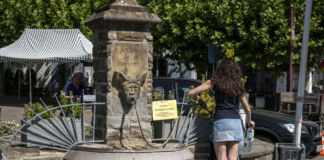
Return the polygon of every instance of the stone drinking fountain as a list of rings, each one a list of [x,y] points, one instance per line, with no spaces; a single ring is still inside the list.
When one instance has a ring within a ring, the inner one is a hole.
[[[105,144],[83,144],[75,147],[67,153],[64,159],[69,160],[154,160],[189,160],[194,159],[193,154],[180,143],[171,142],[162,146],[158,144],[151,144],[152,132],[151,124],[152,120],[151,114],[152,102],[152,79],[153,57],[153,37],[151,34],[152,29],[161,22],[160,18],[154,14],[148,9],[137,4],[136,0],[112,0],[108,6],[99,10],[87,20],[86,25],[92,29],[93,33],[92,41],[93,45],[93,61],[95,86],[97,93],[97,101],[106,102],[106,107],[98,107],[96,111],[96,138],[105,140]]]

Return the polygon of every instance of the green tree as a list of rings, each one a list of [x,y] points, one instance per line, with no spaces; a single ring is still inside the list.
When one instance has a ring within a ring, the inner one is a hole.
[[[89,38],[91,38],[91,32],[89,28],[84,25],[85,22],[91,14],[94,14],[96,10],[107,5],[110,0],[103,0],[99,1],[93,0],[50,0],[46,1],[40,0],[0,0],[0,47],[2,47],[10,44],[17,40],[22,33],[25,28],[50,29],[65,29],[78,28],[84,34]]]
[[[299,65],[305,5],[305,0],[217,0],[138,0],[138,3],[148,7],[164,21],[153,32],[155,39],[154,43],[155,55],[160,57],[167,51],[172,53],[165,56],[181,63],[185,63],[188,68],[190,63],[193,63],[199,71],[203,71],[208,67],[207,62],[207,46],[212,44],[220,47],[221,51],[219,58],[224,56],[226,49],[234,49],[237,60],[239,60],[246,70],[251,69],[256,70],[267,69],[271,69],[279,71],[287,69],[288,60],[290,33],[289,25],[290,19],[290,4],[295,4],[296,22],[296,27],[295,50],[293,59],[295,65]],[[60,29],[71,28],[78,28],[89,38],[91,38],[91,31],[84,24],[88,17],[98,9],[107,5],[110,0],[104,0],[100,1],[92,0],[50,0],[46,1],[38,0],[0,0],[0,47],[6,46],[18,39],[25,28],[56,28]],[[323,17],[324,1],[313,1],[313,7],[312,22],[309,52],[309,66],[316,66],[321,58],[323,58],[324,44],[324,15]]]
[[[147,6],[163,20],[154,32],[155,40],[154,44],[155,54],[161,57],[163,52],[169,51],[172,53],[165,56],[176,60],[189,66],[190,61],[194,64],[199,71],[204,71],[207,67],[207,46],[211,44],[220,47],[221,51],[219,58],[224,57],[226,49],[234,49],[237,60],[239,60],[246,70],[251,69],[255,70],[270,69],[281,71],[287,69],[288,63],[290,32],[289,24],[290,20],[290,4],[295,4],[296,20],[296,26],[295,51],[293,59],[295,64],[299,65],[305,5],[305,0],[299,0],[295,1],[289,0],[275,0],[271,1],[265,0],[248,0],[244,1],[238,0],[208,0],[204,1],[198,0],[142,0],[141,3]],[[315,64],[315,59],[323,55],[323,40],[324,24],[323,11],[324,1],[314,1],[313,6],[312,23],[309,52],[310,56],[309,64]]]

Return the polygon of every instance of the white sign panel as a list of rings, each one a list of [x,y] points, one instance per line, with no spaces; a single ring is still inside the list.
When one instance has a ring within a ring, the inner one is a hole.
[[[86,102],[95,102],[96,100],[96,96],[94,95],[84,95],[83,97],[83,101]]]
[[[276,91],[277,93],[286,92],[287,90],[287,73],[285,72],[283,72],[281,77],[278,77],[276,83]]]

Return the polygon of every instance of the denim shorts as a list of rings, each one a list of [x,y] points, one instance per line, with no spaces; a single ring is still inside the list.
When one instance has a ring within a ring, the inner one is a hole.
[[[243,141],[243,131],[242,126],[241,119],[221,119],[213,121],[212,130],[211,141],[216,142],[235,141]]]

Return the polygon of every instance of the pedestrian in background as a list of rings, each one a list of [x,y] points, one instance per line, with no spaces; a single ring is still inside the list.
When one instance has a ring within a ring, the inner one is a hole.
[[[235,61],[228,59],[221,60],[216,69],[216,71],[210,80],[208,80],[199,86],[189,91],[188,95],[193,99],[200,99],[199,94],[209,89],[213,89],[216,102],[216,111],[214,116],[214,120],[212,126],[212,130],[211,141],[213,142],[216,155],[218,160],[237,160],[238,154],[239,142],[243,140],[243,132],[242,125],[239,112],[239,103],[241,102],[246,115],[249,127],[254,127],[255,123],[251,119],[251,111],[246,98],[244,86],[242,80],[242,75],[240,67]]]
[[[67,83],[63,89],[65,99],[66,98],[71,98],[71,96],[72,96],[73,99],[76,99],[82,96],[84,91],[85,93],[86,91],[86,89],[83,83],[83,78],[84,80],[83,73],[80,71],[75,71],[72,77],[72,81]],[[72,95],[71,94],[70,96],[70,92],[72,92]]]

